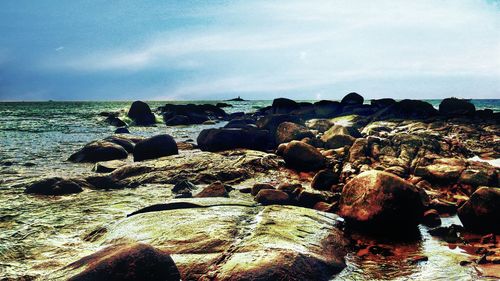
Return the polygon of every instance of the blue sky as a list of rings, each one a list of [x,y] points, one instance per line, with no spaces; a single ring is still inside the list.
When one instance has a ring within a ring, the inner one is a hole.
[[[250,99],[270,99],[283,96],[298,99],[339,99],[348,92],[356,91],[368,98],[388,97],[429,99],[452,96],[470,98],[500,98],[500,5],[498,1],[475,0],[365,1],[231,1],[74,1],[16,1],[0,1],[0,100],[194,100],[231,98],[238,95]]]

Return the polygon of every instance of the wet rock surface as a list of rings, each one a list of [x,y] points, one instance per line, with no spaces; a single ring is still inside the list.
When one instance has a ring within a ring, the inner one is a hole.
[[[328,280],[345,267],[344,259],[346,242],[336,224],[337,215],[320,213],[313,210],[289,206],[271,206],[259,207],[247,202],[228,199],[199,198],[186,201],[200,206],[200,208],[184,208],[139,214],[128,218],[111,227],[106,235],[101,238],[102,244],[127,243],[144,243],[170,254],[180,272],[182,280],[204,280],[208,277],[219,280]]]

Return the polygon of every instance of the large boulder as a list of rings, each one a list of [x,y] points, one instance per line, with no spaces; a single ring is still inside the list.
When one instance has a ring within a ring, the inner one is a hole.
[[[278,127],[276,133],[276,143],[279,144],[292,141],[293,140],[300,140],[307,137],[312,138],[314,137],[313,133],[304,126],[295,123],[289,122],[282,122]]]
[[[225,198],[195,198],[171,201],[185,203],[177,207],[164,204],[164,210],[136,214],[125,219],[112,226],[98,243],[105,245],[119,241],[133,241],[147,244],[170,253],[181,275],[182,280],[203,280],[209,276],[211,280],[225,281],[230,280],[330,280],[346,266],[344,260],[346,241],[337,225],[338,215],[318,212],[314,210],[299,207],[275,205],[267,206],[255,206],[249,202]]]
[[[335,149],[340,148],[346,146],[351,146],[358,137],[362,137],[358,130],[353,127],[346,127],[339,125],[334,125],[328,130],[324,133],[321,139],[325,144],[325,148]]]
[[[221,108],[211,104],[200,104],[202,105],[194,104],[177,105],[175,104],[167,104],[160,108],[164,119],[167,125],[180,125],[197,124],[201,124],[209,120],[215,120],[223,118],[227,116],[226,112]]]
[[[168,156],[178,154],[178,148],[176,143],[172,136],[166,134],[162,134],[148,138],[136,144],[133,155],[134,157],[134,161],[143,161],[143,160],[159,158],[164,156]]]
[[[467,100],[460,99],[454,98],[447,98],[442,100],[439,106],[439,113],[443,115],[454,116],[468,115],[472,115],[474,114],[476,110],[474,105]]]
[[[122,147],[122,146],[112,142],[103,140],[98,141],[94,141],[87,144],[82,148],[78,151],[74,153],[70,156],[68,160],[72,162],[79,162],[77,163],[86,162],[96,162],[127,158],[128,154],[127,150]]]
[[[288,204],[290,201],[289,195],[286,193],[282,191],[274,189],[262,189],[256,194],[255,199],[258,203],[265,205],[274,205],[272,204],[281,205]]]
[[[105,120],[105,122],[113,126],[118,127],[123,127],[128,125],[123,121],[117,117],[112,115],[109,115]]]
[[[471,195],[470,199],[463,204],[458,210],[458,215],[465,228],[474,231],[486,233],[489,232],[500,234],[500,189],[492,187],[480,187]]]
[[[274,134],[276,131],[279,125],[284,122],[291,122],[299,124],[301,123],[299,118],[297,116],[285,114],[272,114],[260,118],[256,121],[256,125],[261,129],[265,129]]]
[[[52,178],[48,178],[37,181],[31,184],[25,189],[25,193],[31,194],[48,195],[64,195],[78,193],[82,192],[84,188],[93,188],[89,183],[82,179],[70,179],[58,177],[54,177]]]
[[[321,169],[325,166],[326,160],[324,156],[314,147],[310,145],[300,141],[291,141],[286,147],[283,152],[283,157],[287,165],[292,168],[302,171],[312,171]]]
[[[343,97],[342,101],[341,99],[341,104],[344,105],[362,105],[364,101],[364,98],[360,95],[354,92],[352,92]]]
[[[307,121],[306,120],[306,125],[309,129],[318,131],[319,132],[323,133],[329,129],[335,124],[328,119],[311,119]]]
[[[85,257],[67,266],[66,270],[78,273],[69,278],[68,281],[87,281],[96,280],[119,281],[180,281],[180,273],[170,255],[148,245],[139,243],[132,243],[130,244],[122,244],[110,246],[91,255]]]
[[[424,211],[424,205],[418,188],[395,175],[385,172],[371,170],[360,174],[348,182],[344,187],[342,191],[339,207],[339,215],[346,219],[346,221],[354,226],[358,226],[364,229],[377,230],[386,230],[404,229],[414,227],[420,222]]]
[[[314,189],[321,190],[330,190],[332,186],[339,183],[339,175],[335,173],[332,169],[326,169],[318,172],[314,177],[311,183],[311,187]]]
[[[229,195],[226,186],[219,181],[211,184],[206,187],[199,193],[194,197],[196,197],[200,198],[209,197],[229,197]]]
[[[300,107],[298,103],[292,100],[285,98],[278,98],[273,100],[272,107],[274,115],[275,114],[285,114],[289,113],[294,110],[299,109]]]
[[[130,118],[134,121],[135,125],[144,126],[152,125],[156,123],[156,119],[154,114],[152,113],[150,108],[149,105],[141,101],[136,101],[132,103],[132,104],[127,115]]]
[[[184,115],[176,115],[172,117],[166,120],[165,119],[165,124],[168,126],[188,125],[191,124],[190,118]]]
[[[386,108],[395,104],[396,102],[394,99],[390,98],[384,98],[380,99],[372,99],[370,102],[370,103],[373,107],[377,109],[381,109]]]
[[[314,104],[314,108],[316,116],[321,118],[325,118],[337,116],[338,114],[342,112],[342,105],[338,102],[336,101],[322,100],[315,103]]]
[[[418,100],[414,100],[406,99],[398,102],[386,108],[375,114],[377,119],[388,119],[392,118],[413,119],[425,119],[437,115],[438,111],[429,103],[424,101]]]
[[[120,134],[115,134],[115,135],[108,137],[102,140],[107,141],[113,143],[114,143],[121,146],[129,153],[133,152],[135,145],[134,139]]]
[[[197,143],[200,149],[204,151],[220,151],[238,148],[244,148],[256,150],[266,150],[273,141],[271,141],[269,134],[267,130],[251,129],[227,128],[214,128],[210,129],[205,129],[201,131],[197,139]]]

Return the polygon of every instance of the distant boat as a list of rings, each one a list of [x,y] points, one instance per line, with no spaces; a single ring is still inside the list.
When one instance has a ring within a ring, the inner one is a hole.
[[[242,99],[239,95],[237,98],[230,99],[227,101],[244,101],[246,100]]]

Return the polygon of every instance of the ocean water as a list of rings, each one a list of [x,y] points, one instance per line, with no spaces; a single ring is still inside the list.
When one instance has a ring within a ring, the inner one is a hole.
[[[91,243],[82,241],[82,237],[90,231],[102,225],[124,217],[126,214],[148,205],[164,201],[166,189],[153,186],[141,187],[136,189],[107,191],[86,191],[80,194],[55,198],[38,197],[24,194],[23,190],[27,183],[35,179],[48,176],[71,176],[91,173],[92,164],[73,164],[66,160],[72,153],[90,141],[104,138],[112,134],[115,128],[103,122],[104,117],[98,116],[100,112],[120,112],[121,116],[125,116],[131,101],[121,102],[16,102],[0,103],[0,277],[44,274],[65,265],[74,260],[75,254],[92,253],[94,247]],[[360,280],[369,270],[373,271],[373,279],[386,280],[404,280],[410,275],[421,281],[433,276],[446,281],[451,273],[455,280],[468,280],[473,272],[455,267],[459,254],[444,254],[442,260],[436,262],[435,267],[411,268],[412,272],[401,274],[401,268],[379,268],[379,265],[362,263],[355,257],[348,258],[350,265],[338,279],[343,280]],[[159,120],[158,125],[151,127],[130,127],[131,134],[150,136],[162,133],[171,134],[177,141],[194,140],[203,128],[224,126],[224,122],[213,125],[198,125],[174,127],[167,127]],[[273,101],[248,101],[244,102],[228,102],[235,106],[224,109],[229,113],[242,111],[251,112],[259,108],[270,105]],[[487,108],[500,112],[500,100],[472,100],[478,109]],[[439,243],[427,236],[419,247],[428,248],[428,252],[435,253]],[[168,102],[156,101],[148,103],[152,110]],[[437,266],[446,267],[451,266],[447,271],[436,272]],[[188,103],[216,103],[216,101],[198,101]],[[440,100],[429,100],[436,108]],[[180,104],[187,102],[173,102]]]

